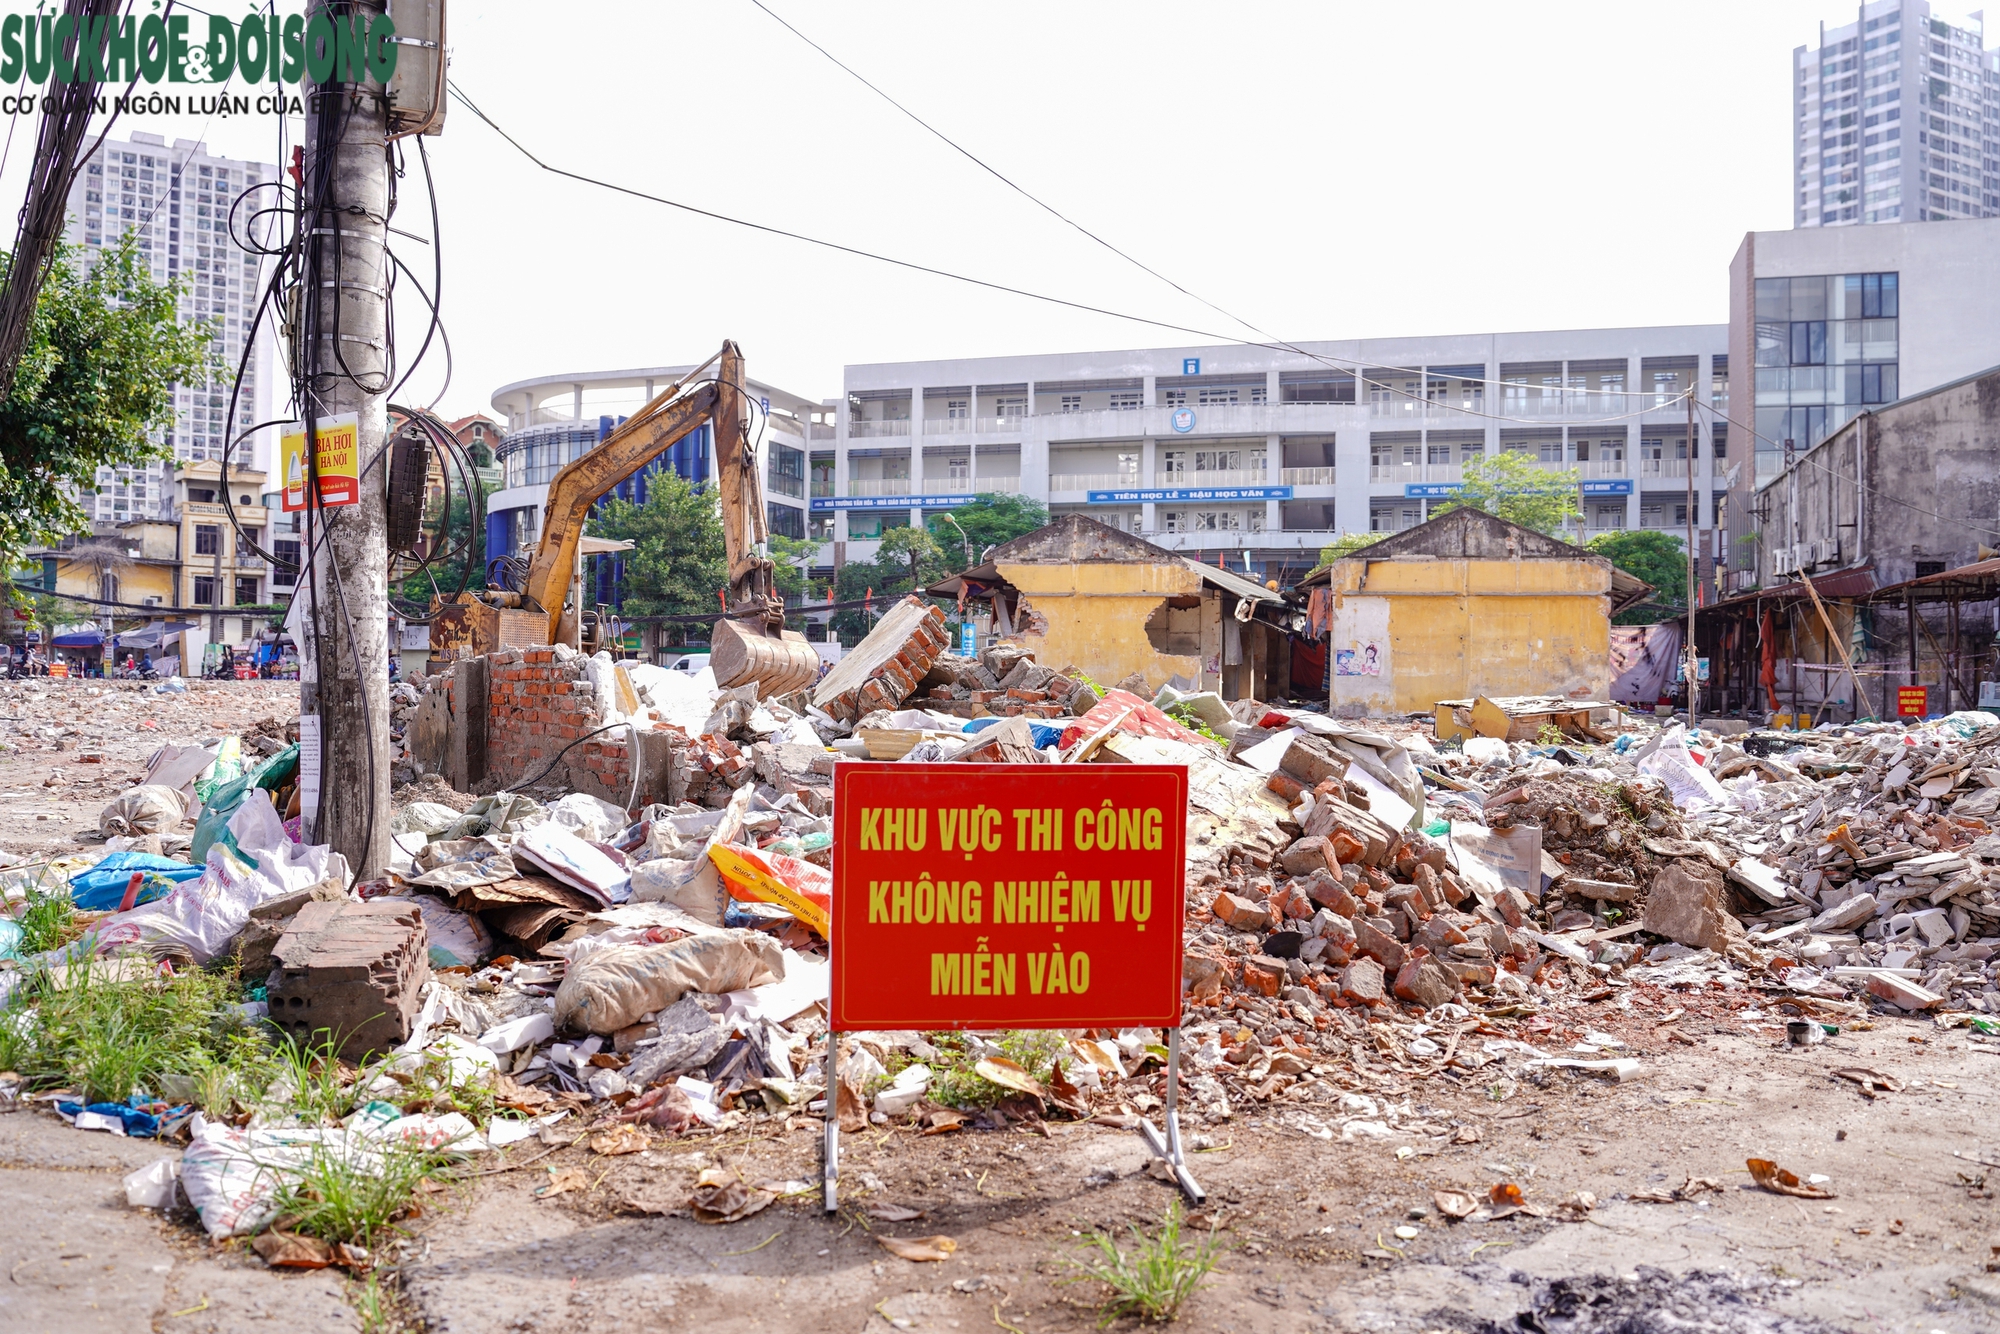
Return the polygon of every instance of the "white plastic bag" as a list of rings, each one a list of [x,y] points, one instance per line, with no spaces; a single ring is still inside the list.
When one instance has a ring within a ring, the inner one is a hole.
[[[566,829],[585,841],[603,843],[620,833],[628,823],[625,812],[613,804],[585,793],[573,792],[556,801],[548,810],[549,822]]]
[[[179,790],[162,785],[152,784],[130,788],[102,809],[98,828],[105,834],[130,836],[151,833],[167,833],[177,828],[186,814],[186,804]]]
[[[200,965],[223,954],[249,921],[251,910],[261,903],[314,886],[335,872],[345,875],[345,862],[325,847],[291,843],[265,789],[252,788],[227,825],[245,855],[256,860],[248,865],[219,843],[209,849],[205,872],[196,880],[186,881],[156,901],[105,919],[95,937],[96,953],[107,954],[129,947],[183,949]]]
[[[123,1180],[128,1206],[138,1208],[167,1209],[173,1205],[182,1167],[181,1160],[166,1156],[128,1175]]]

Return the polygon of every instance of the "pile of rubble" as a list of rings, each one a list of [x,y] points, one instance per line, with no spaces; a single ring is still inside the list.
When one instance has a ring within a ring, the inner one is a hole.
[[[829,1093],[823,1073],[834,771],[841,759],[1172,764],[1188,770],[1185,965],[1190,1111],[1199,1118],[1270,1103],[1310,1133],[1416,1124],[1380,1095],[1395,1082],[1456,1069],[1577,1067],[1623,1079],[1638,1063],[1610,1029],[1634,1002],[1671,994],[1695,1005],[1852,1021],[1869,1008],[2000,1015],[1992,962],[2000,944],[2000,724],[1979,713],[1913,727],[1873,725],[1721,737],[1586,704],[1562,711],[1561,740],[1485,700],[1433,722],[1358,725],[1314,711],[1129,680],[1110,690],[1004,642],[971,659],[951,655],[937,609],[909,600],[807,694],[777,701],[652,668],[532,649],[501,667],[561,674],[564,698],[593,712],[552,726],[559,749],[624,726],[631,764],[664,743],[671,799],[624,804],[581,790],[458,792],[433,771],[397,789],[390,873],[357,885],[334,863],[253,896],[194,960],[233,951],[285,1032],[345,1029],[356,1048],[451,1060],[492,1085],[507,1116],[678,1134],[807,1111],[855,1122],[917,1115],[932,1129],[1053,1113],[1121,1118],[1155,1109],[1161,1089],[1156,1032],[1077,1032],[1024,1071],[987,1038],[861,1033],[843,1045],[843,1087]],[[952,1062],[998,1081],[987,1110],[933,1101],[933,1067]],[[93,920],[98,942],[173,943],[120,926],[145,905]],[[433,677],[397,700],[406,722],[420,717],[452,677]],[[240,750],[281,760],[285,728],[259,724]]]

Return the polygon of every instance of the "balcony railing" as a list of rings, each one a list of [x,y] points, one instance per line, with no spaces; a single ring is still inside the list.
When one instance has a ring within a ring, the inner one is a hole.
[[[805,497],[805,479],[783,474],[772,474],[768,480],[769,488],[777,494],[798,498]]]
[[[1375,463],[1370,465],[1369,478],[1371,482],[1413,483],[1417,482],[1456,483],[1463,479],[1463,465],[1459,463],[1424,463],[1412,461],[1386,464]]]
[[[1025,415],[1018,415],[974,418],[976,432],[984,434],[1007,434],[1018,433],[1024,429]]]
[[[1268,481],[1267,473],[1262,469],[1239,469],[1235,470],[1203,470],[1177,472],[1157,471],[1155,475],[1155,485],[1161,487],[1192,488],[1209,488],[1265,485]]]
[[[971,417],[925,418],[923,422],[923,434],[943,434],[968,433],[974,429],[974,422]]]
[[[1281,482],[1286,485],[1300,486],[1331,485],[1335,484],[1335,468],[1331,466],[1285,468],[1281,470]]]
[[[1116,473],[1112,474],[1052,474],[1048,480],[1051,492],[1136,489],[1142,485],[1136,473]]]
[[[910,423],[906,418],[897,420],[869,420],[849,421],[849,438],[879,438],[908,436],[910,432]]]
[[[1642,458],[1638,461],[1639,467],[1638,475],[1642,478],[1685,478],[1689,476],[1688,468],[1690,460],[1679,458]]]
[[[905,495],[970,495],[984,493],[1017,493],[1021,487],[1019,475],[1000,475],[971,478],[936,478],[918,479],[906,478],[850,479],[842,495],[856,497],[871,497]],[[816,488],[823,484],[815,483],[814,495],[833,494],[831,490],[822,492]]]
[[[1560,394],[1550,394],[1501,398],[1499,406],[1500,415],[1512,418],[1562,416],[1568,411],[1567,396]]]
[[[833,497],[836,493],[836,484],[831,480],[814,479],[810,484],[810,496],[815,497]]]
[[[1578,461],[1572,464],[1582,479],[1622,478],[1627,476],[1627,465],[1623,458],[1615,459],[1593,459]]]
[[[846,485],[844,495],[856,497],[869,497],[895,495],[915,494],[913,478],[903,477],[899,478],[850,479]]]
[[[1014,493],[1019,491],[1020,480],[1018,475],[1006,476],[983,476],[976,478],[957,478],[925,479],[918,494],[929,495],[973,495],[983,493]]]
[[[808,437],[812,440],[834,440],[837,435],[837,429],[833,424],[814,422],[808,426]]]

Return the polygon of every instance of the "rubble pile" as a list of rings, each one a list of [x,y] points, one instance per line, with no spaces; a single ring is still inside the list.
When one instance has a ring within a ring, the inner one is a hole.
[[[1417,723],[1353,724],[1316,711],[1129,679],[1110,691],[1004,641],[972,659],[951,654],[939,611],[909,600],[813,689],[787,699],[558,648],[496,656],[514,695],[541,684],[542,771],[532,789],[461,793],[413,752],[396,795],[389,873],[364,883],[280,821],[296,781],[295,729],[265,718],[202,747],[164,747],[142,774],[174,800],[124,792],[103,819],[106,854],[167,857],[117,893],[125,864],[86,851],[56,868],[92,904],[87,933],[13,971],[133,949],[200,963],[237,959],[248,1012],[297,1037],[337,1031],[351,1060],[390,1059],[397,1076],[373,1095],[426,1135],[455,1102],[417,1077],[435,1064],[490,1091],[487,1120],[453,1141],[484,1150],[570,1117],[609,1146],[806,1114],[859,1124],[914,1119],[931,1132],[1067,1114],[1120,1122],[1157,1110],[1163,1091],[1159,1032],[1065,1032],[1032,1049],[999,1034],[866,1033],[843,1039],[841,1086],[824,1075],[835,768],[843,759],[1181,765],[1187,772],[1184,1072],[1191,1120],[1260,1107],[1314,1136],[1423,1133],[1401,1089],[1412,1078],[1568,1069],[1623,1080],[1646,1054],[1616,1030],[1629,1013],[1780,1014],[1849,1022],[1875,1007],[1981,1024],[1999,1013],[2000,723],[1987,715],[1723,737],[1583,703],[1532,729],[1485,699]],[[398,719],[412,743],[465,676],[445,674],[397,688]],[[555,761],[587,742],[589,785]],[[23,915],[26,879],[8,882],[9,915]]]

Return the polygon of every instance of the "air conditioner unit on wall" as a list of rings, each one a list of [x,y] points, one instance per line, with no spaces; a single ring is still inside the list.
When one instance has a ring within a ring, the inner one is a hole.
[[[1775,577],[1789,576],[1795,572],[1792,557],[1792,548],[1787,547],[1773,548],[1772,555],[1772,572]]]

